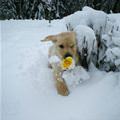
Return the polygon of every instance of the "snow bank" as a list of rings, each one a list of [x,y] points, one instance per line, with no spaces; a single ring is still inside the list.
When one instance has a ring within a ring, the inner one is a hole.
[[[66,120],[119,120],[120,118],[120,72],[107,72],[98,70],[94,66],[90,66],[90,71],[86,73],[89,75],[89,79],[83,82],[73,89],[68,97],[64,97],[57,94],[54,84],[53,76],[52,74],[52,70],[48,68],[48,50],[51,45],[51,42],[45,43],[39,41],[46,36],[52,34],[56,34],[60,32],[66,31],[66,27],[64,24],[63,20],[57,21],[52,21],[51,27],[48,26],[48,21],[17,21],[11,20],[13,21],[6,21],[2,22],[2,67],[2,119],[5,120]],[[85,77],[82,73],[81,75]]]

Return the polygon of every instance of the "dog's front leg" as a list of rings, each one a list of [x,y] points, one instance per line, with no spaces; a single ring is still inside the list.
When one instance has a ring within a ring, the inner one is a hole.
[[[52,65],[53,71],[55,82],[56,87],[58,94],[65,96],[68,96],[69,92],[68,88],[63,78],[62,77],[62,73],[61,69],[58,65],[54,64]]]

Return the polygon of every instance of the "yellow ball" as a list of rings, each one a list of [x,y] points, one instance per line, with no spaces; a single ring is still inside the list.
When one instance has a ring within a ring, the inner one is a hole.
[[[69,69],[70,67],[73,63],[73,58],[72,57],[68,57],[64,59],[63,59],[61,63],[61,66],[63,70]]]

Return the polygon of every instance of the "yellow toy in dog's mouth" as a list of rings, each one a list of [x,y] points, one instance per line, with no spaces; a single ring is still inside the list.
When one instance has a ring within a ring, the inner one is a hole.
[[[70,69],[74,68],[75,64],[75,63],[72,57],[67,57],[61,61],[61,67],[63,70]]]

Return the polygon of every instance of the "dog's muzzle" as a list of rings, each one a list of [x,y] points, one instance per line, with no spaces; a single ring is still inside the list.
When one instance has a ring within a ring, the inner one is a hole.
[[[66,53],[64,56],[64,58],[71,57],[73,57],[70,53]]]

